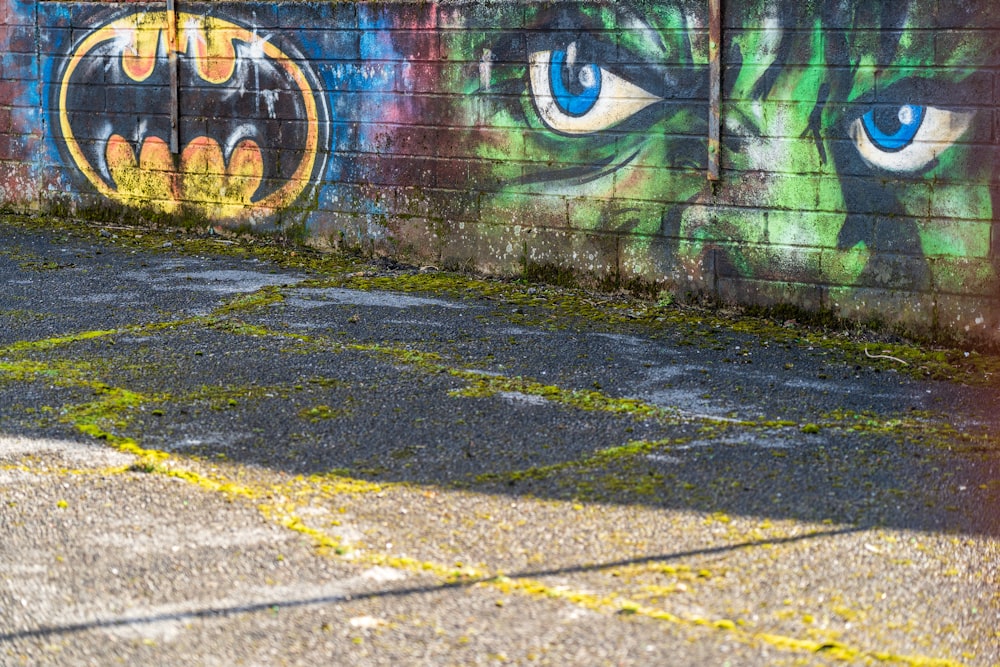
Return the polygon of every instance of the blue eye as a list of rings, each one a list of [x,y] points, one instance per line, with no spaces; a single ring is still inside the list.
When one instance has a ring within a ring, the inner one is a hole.
[[[601,69],[596,65],[590,64],[580,68],[575,80],[572,76],[572,68],[566,66],[567,51],[553,51],[551,54],[549,78],[553,96],[562,112],[571,116],[583,116],[593,108],[600,96],[601,88]]]
[[[564,50],[536,51],[529,54],[529,78],[531,99],[539,117],[548,128],[566,135],[585,135],[603,131],[621,122],[662,99],[596,64],[577,65],[577,47],[575,41]]]
[[[891,152],[903,150],[913,142],[923,122],[925,107],[913,105],[904,105],[895,109],[874,109],[867,112],[861,119],[864,130],[871,142],[879,149],[886,152]]]

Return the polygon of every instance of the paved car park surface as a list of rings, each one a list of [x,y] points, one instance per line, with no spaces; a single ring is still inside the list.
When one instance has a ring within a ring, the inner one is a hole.
[[[0,664],[437,665],[508,664],[595,665],[1000,664],[1000,390],[984,364],[944,381],[914,369],[939,357],[982,362],[978,352],[929,351],[858,330],[845,334],[549,287],[456,277],[434,269],[341,258],[308,260],[304,249],[258,253],[228,239],[121,228],[92,229],[6,218],[0,229]]]

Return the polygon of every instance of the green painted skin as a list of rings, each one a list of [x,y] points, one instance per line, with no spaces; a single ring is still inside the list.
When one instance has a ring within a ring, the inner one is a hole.
[[[681,236],[725,237],[737,243],[725,248],[742,276],[767,276],[783,272],[829,284],[957,291],[972,278],[977,283],[995,278],[988,258],[992,215],[988,169],[975,153],[983,148],[967,142],[990,113],[948,108],[949,103],[967,96],[962,86],[975,75],[985,50],[968,38],[943,62],[936,50],[928,6],[910,6],[899,41],[887,48],[880,28],[891,19],[859,4],[849,16],[853,31],[833,31],[817,17],[807,31],[786,38],[791,64],[769,70],[768,32],[744,32],[733,38],[744,58],[725,112],[727,130],[747,139],[735,151],[728,141],[723,164],[740,171],[767,172],[740,203],[753,211],[737,223],[727,220],[722,229],[686,215]],[[871,109],[900,107],[907,104],[940,109],[954,119],[971,114],[966,130],[953,137],[934,132],[928,116],[914,141],[936,142],[939,152],[933,160],[905,159],[907,168],[884,169],[861,158],[858,144],[872,144],[865,136],[857,141],[851,131]],[[877,254],[905,254],[910,276],[893,275]],[[877,226],[872,232],[850,236],[851,213],[868,219],[857,224]],[[873,201],[859,201],[850,194],[859,189],[872,194]],[[698,253],[705,246],[695,241],[684,255]],[[821,252],[799,252],[787,246],[827,249]],[[921,255],[928,260],[926,277],[920,276]],[[778,71],[770,87],[765,80],[769,71]]]
[[[629,273],[648,276],[666,273],[675,287],[712,291],[719,277],[802,283],[824,290],[810,306],[828,307],[857,288],[990,296],[1000,287],[991,247],[993,163],[991,141],[992,108],[979,106],[993,91],[980,75],[991,59],[990,32],[976,30],[978,17],[924,3],[812,3],[798,10],[779,0],[759,0],[727,8],[723,49],[722,178],[715,186],[707,180],[707,3],[678,0],[674,2],[517,8],[473,10],[468,24],[524,26],[505,33],[469,34],[465,57],[480,61],[479,78],[467,86],[470,135],[478,156],[491,162],[480,183],[489,193],[482,206],[483,219],[501,229],[516,225],[630,235],[618,260]],[[605,90],[615,76],[661,99],[623,118],[607,114],[586,133],[558,127],[545,112],[546,82],[576,90],[584,63],[600,66]],[[863,128],[873,112],[891,127],[922,113],[920,127],[905,148],[879,146]],[[575,68],[545,68],[532,73],[532,59],[558,53],[567,61],[576,56]],[[579,252],[586,252],[586,234],[569,235]],[[585,255],[573,260],[586,273]]]

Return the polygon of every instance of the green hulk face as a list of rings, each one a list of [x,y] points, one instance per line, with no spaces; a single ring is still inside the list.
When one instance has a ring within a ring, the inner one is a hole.
[[[818,306],[844,295],[830,284],[908,291],[996,291],[990,240],[995,186],[991,75],[980,71],[994,57],[989,31],[949,30],[978,22],[992,9],[937,9],[933,3],[799,2],[772,0],[724,8],[722,181],[714,189],[707,179],[707,2],[677,2],[558,5],[494,11],[483,24],[516,26],[509,33],[489,33],[473,47],[480,58],[475,125],[479,156],[492,161],[480,184],[493,193],[483,216],[496,222],[632,234],[620,259],[626,271],[671,277],[679,287],[712,289],[756,279],[810,284]]]
[[[931,16],[927,5],[862,3],[836,11],[831,3],[820,11],[773,6],[759,23],[773,30],[735,31],[727,51],[727,103],[723,110],[725,141],[724,167],[741,172],[737,182],[728,179],[720,200],[737,208],[733,213],[691,211],[682,216],[678,236],[694,239],[681,245],[683,258],[700,257],[710,247],[718,249],[718,274],[904,290],[961,291],[962,284],[991,280],[990,253],[992,150],[988,145],[993,110],[977,106],[992,97],[990,78],[979,76],[976,67],[988,51],[983,42],[958,33],[931,30],[942,17]],[[849,31],[830,26],[853,26]]]
[[[660,234],[664,211],[691,201],[705,190],[706,145],[707,37],[704,1],[649,4],[642,13],[624,3],[594,4],[554,3],[551,7],[523,6],[482,19],[485,24],[517,26],[509,32],[488,34],[474,50],[480,61],[476,98],[481,102],[474,123],[479,156],[492,161],[482,186],[494,192],[482,215],[500,224],[518,223],[530,226],[606,232],[628,232],[651,240]]]

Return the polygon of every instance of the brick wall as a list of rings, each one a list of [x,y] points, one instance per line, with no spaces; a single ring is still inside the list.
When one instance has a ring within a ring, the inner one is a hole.
[[[0,5],[0,207],[31,208],[36,205],[38,193],[36,179],[37,171],[36,154],[43,132],[39,122],[40,106],[38,102],[39,74],[36,46],[36,19],[33,5],[4,0]]]
[[[217,225],[303,229],[316,244],[357,247],[416,261],[509,274],[540,267],[572,270],[581,280],[652,284],[680,295],[703,294],[743,303],[789,303],[858,318],[877,318],[918,331],[1000,342],[1000,242],[996,226],[1000,77],[1000,8],[987,0],[915,0],[881,4],[859,0],[730,0],[715,14],[709,0],[606,2],[181,3],[172,17],[158,3],[1,2],[0,7],[0,205],[14,209]],[[718,118],[719,150],[713,155],[713,118]],[[709,36],[715,21],[721,32],[716,51]],[[712,114],[713,83],[719,86],[718,114]]]

